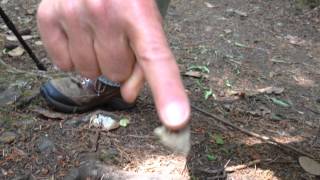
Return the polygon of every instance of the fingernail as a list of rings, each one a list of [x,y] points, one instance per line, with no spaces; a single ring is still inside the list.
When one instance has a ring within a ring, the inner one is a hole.
[[[171,103],[165,106],[162,112],[162,121],[166,127],[167,126],[170,129],[174,130],[178,130],[185,127],[188,123],[190,114],[190,108],[187,102],[186,104],[185,104],[174,102]]]

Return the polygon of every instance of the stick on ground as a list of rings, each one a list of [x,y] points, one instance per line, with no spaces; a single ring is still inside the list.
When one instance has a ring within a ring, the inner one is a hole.
[[[260,135],[256,133],[243,128],[237,126],[228,121],[222,117],[215,115],[204,110],[194,105],[191,105],[193,109],[194,109],[220,122],[237,130],[243,133],[257,138],[267,143],[275,145],[280,148],[286,150],[290,150],[301,155],[303,155],[313,159],[315,159],[314,156],[308,153],[289,145],[281,143],[270,137],[264,135]]]

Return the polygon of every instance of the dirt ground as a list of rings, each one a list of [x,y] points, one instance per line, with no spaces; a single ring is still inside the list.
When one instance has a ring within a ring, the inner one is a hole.
[[[48,72],[39,72],[26,53],[20,56],[10,57],[7,52],[19,43],[8,39],[11,34],[2,21],[0,25],[2,52],[0,70],[0,179],[57,179],[70,178],[70,172],[74,172],[88,160],[98,160],[106,167],[114,168],[114,172],[131,172],[141,175],[155,174],[164,179],[271,179],[315,179],[320,178],[307,173],[299,166],[298,159],[302,153],[313,156],[315,160],[320,160],[320,102],[316,102],[320,97],[320,24],[320,9],[297,9],[291,0],[172,0],[168,13],[165,26],[171,46],[176,56],[186,88],[193,106],[191,127],[192,135],[192,148],[188,158],[171,153],[154,138],[153,129],[160,125],[149,89],[146,87],[140,96],[136,107],[128,111],[111,112],[118,118],[127,118],[131,121],[127,128],[122,127],[110,132],[101,132],[89,127],[88,117],[96,111],[83,114],[62,114],[53,112],[39,95],[39,87],[50,78],[64,76],[54,69],[43,48],[36,30],[35,15],[38,0],[12,1],[1,0],[0,5],[14,21],[20,31],[32,36],[27,41],[39,58],[48,68]],[[240,132],[238,128],[272,138],[277,142],[287,146],[283,148]],[[200,112],[199,109],[223,118],[238,130],[216,120]],[[300,149],[301,153],[293,152],[288,146]],[[249,165],[242,168],[238,165]]]

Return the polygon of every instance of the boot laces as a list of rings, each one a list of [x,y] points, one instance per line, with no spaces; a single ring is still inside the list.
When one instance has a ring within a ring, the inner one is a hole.
[[[72,78],[73,81],[78,84],[79,87],[87,89],[85,88],[91,88],[95,91],[97,96],[99,96],[104,92],[106,91],[107,87],[105,84],[98,80],[99,79],[93,80],[88,78],[82,77],[75,77],[77,78]]]

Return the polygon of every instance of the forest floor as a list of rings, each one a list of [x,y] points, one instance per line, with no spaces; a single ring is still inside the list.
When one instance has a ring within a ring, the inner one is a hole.
[[[2,51],[0,69],[0,179],[62,179],[81,166],[83,162],[92,159],[99,160],[104,166],[113,168],[117,171],[133,172],[137,174],[157,173],[164,179],[284,179],[318,179],[304,171],[299,164],[298,159],[303,153],[311,156],[316,160],[320,160],[320,101],[320,13],[319,9],[298,8],[288,0],[173,0],[169,8],[165,26],[171,46],[177,58],[185,86],[193,106],[191,123],[192,145],[191,152],[187,158],[171,152],[154,139],[153,130],[160,125],[149,89],[146,87],[141,94],[136,107],[128,111],[116,111],[111,113],[117,118],[126,118],[130,120],[130,125],[108,132],[101,132],[89,127],[88,116],[98,112],[94,111],[83,114],[61,114],[53,111],[39,94],[39,87],[50,78],[64,75],[54,69],[41,43],[36,27],[35,14],[39,0],[12,1],[1,0],[0,5],[14,21],[20,31],[27,35],[27,41],[39,58],[48,68],[48,72],[37,71],[36,67],[26,53],[9,55],[10,49],[17,46],[18,42],[12,39],[12,34],[1,20],[0,27],[0,43]],[[240,130],[270,137],[281,146],[275,145],[239,131]],[[206,111],[227,121],[231,126],[210,117],[198,110]],[[299,153],[289,148],[300,149]],[[101,109],[99,112],[109,113]]]

